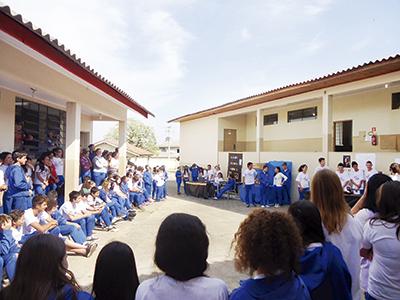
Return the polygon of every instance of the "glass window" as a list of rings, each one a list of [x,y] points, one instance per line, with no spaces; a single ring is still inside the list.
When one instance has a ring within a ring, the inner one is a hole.
[[[352,121],[339,121],[334,123],[334,148],[335,152],[351,152],[352,150]]]
[[[264,116],[264,126],[267,125],[273,125],[278,123],[278,115],[276,112],[275,114],[271,114],[267,115]]]
[[[299,121],[312,120],[317,119],[317,107],[310,107],[312,108],[308,108],[291,111],[288,111],[288,122],[294,122]]]
[[[392,110],[399,109],[400,109],[400,92],[398,93],[393,93],[392,96]]]
[[[66,112],[52,108],[17,97],[16,99],[15,130],[15,142],[14,146],[16,150],[24,151],[34,158],[36,158],[43,152],[51,150],[56,147],[61,147],[63,150],[65,146]]]

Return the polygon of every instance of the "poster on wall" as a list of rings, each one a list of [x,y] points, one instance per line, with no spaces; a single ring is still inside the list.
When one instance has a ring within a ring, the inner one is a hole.
[[[371,161],[374,166],[376,166],[376,154],[374,153],[357,153],[355,159],[356,160],[359,166],[359,168],[364,169],[366,168],[366,163],[367,161]]]
[[[241,182],[241,175],[243,160],[243,154],[239,153],[229,153],[228,158],[228,172],[227,176],[232,173],[234,175],[236,182]]]
[[[351,156],[349,155],[343,155],[343,164],[345,168],[350,168],[351,166]]]

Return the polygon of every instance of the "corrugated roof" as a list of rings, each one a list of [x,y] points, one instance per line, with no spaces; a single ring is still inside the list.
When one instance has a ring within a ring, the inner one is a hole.
[[[277,88],[258,94],[239,99],[225,104],[193,113],[178,117],[169,121],[170,122],[182,122],[201,118],[220,113],[267,102],[281,99],[287,97],[334,86],[365,79],[393,72],[400,71],[400,54],[379,60],[372,61],[340,71],[305,81]]]
[[[154,116],[154,114],[149,111],[137,102],[129,95],[110,81],[97,72],[91,67],[74,54],[56,39],[51,38],[49,34],[44,34],[41,28],[34,28],[34,26],[31,22],[24,20],[20,14],[16,14],[11,10],[9,6],[0,6],[0,16],[7,17],[21,25],[33,34],[41,39],[61,53],[70,60],[95,78],[100,81],[119,95],[125,99],[122,99],[113,93],[110,93],[108,89],[102,90],[111,96],[145,116],[150,115]],[[7,23],[5,18],[1,18],[0,27],[3,30]],[[20,41],[26,44],[24,40],[20,38]],[[86,81],[86,78],[81,78]],[[129,105],[130,102],[133,105]]]

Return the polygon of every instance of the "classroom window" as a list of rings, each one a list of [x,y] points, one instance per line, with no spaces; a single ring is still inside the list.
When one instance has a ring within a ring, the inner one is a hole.
[[[278,115],[276,112],[275,114],[271,114],[267,115],[264,116],[264,126],[269,125],[274,125],[278,123]]]
[[[56,147],[60,147],[64,150],[65,142],[66,118],[66,112],[17,97],[16,100],[15,125],[15,133],[14,146],[15,150],[24,151],[34,158],[36,158],[43,152],[51,150]]]
[[[335,152],[352,152],[352,121],[340,121],[334,123],[334,148]]]
[[[392,96],[392,110],[400,109],[400,92],[398,93],[393,93]]]
[[[291,122],[301,121],[318,119],[317,118],[317,107],[313,107],[309,108],[306,108],[297,110],[289,111],[288,114],[288,120],[289,124]]]

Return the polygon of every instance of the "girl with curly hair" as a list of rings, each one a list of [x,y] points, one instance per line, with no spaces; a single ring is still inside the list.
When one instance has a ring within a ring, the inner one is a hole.
[[[282,213],[276,212],[272,212],[262,209],[255,209],[241,224],[234,238],[233,244],[235,251],[235,266],[238,271],[248,273],[252,277],[242,282],[240,286],[231,293],[230,300],[252,300],[256,299],[261,300],[307,300],[311,299],[307,288],[298,275],[300,271],[299,259],[303,250],[302,243],[299,231],[292,219],[288,216]]]

